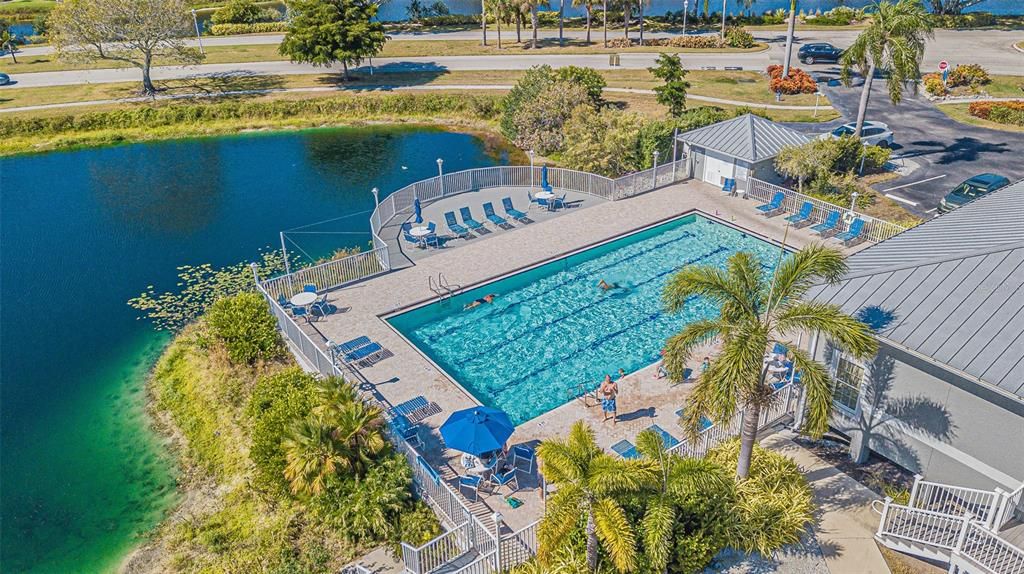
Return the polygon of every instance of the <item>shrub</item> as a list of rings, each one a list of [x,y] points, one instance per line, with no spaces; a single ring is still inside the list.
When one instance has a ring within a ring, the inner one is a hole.
[[[729,27],[726,32],[726,42],[729,47],[738,48],[753,48],[756,44],[754,37],[744,29],[740,27]]]
[[[981,118],[996,121],[992,116],[994,112],[998,117],[1009,118],[1013,118],[1015,112],[1020,113],[1024,113],[1024,100],[1015,100],[1013,101],[987,101],[973,102],[969,105],[968,110],[969,114]]]
[[[530,68],[503,99],[503,108],[500,126],[502,132],[509,140],[514,140],[517,135],[515,123],[519,109],[529,101],[533,100],[554,81],[554,70],[547,64]]]
[[[259,23],[237,24],[215,24],[209,27],[208,31],[211,35],[218,36],[246,34],[256,34],[265,33],[286,32],[288,27],[287,22],[261,22]]]
[[[968,86],[975,87],[989,83],[991,79],[987,71],[980,64],[959,64],[949,74],[947,79],[948,85],[952,87],[963,86]]]
[[[224,345],[231,361],[236,364],[254,364],[258,361],[272,359],[280,356],[282,349],[275,319],[270,313],[266,302],[261,294],[249,292],[222,298],[213,303],[206,315],[206,320],[214,337]]]
[[[678,36],[665,40],[666,44],[675,47],[686,48],[705,49],[718,48],[722,46],[721,39],[716,35],[703,35],[701,36]]]
[[[606,82],[603,76],[595,70],[591,68],[574,66],[570,65],[565,67],[559,68],[556,73],[556,77],[560,80],[571,84],[580,86],[585,90],[593,105],[597,105],[601,103],[603,90],[606,86]]]
[[[219,24],[252,24],[266,21],[268,15],[252,0],[230,0],[227,4],[215,11],[211,17],[211,21],[214,25]]]
[[[934,96],[940,97],[949,93],[939,74],[935,73],[931,73],[924,75],[922,79],[926,92]]]
[[[1024,126],[1024,107],[1020,106],[1010,107],[1012,106],[994,106],[989,114],[989,120],[1008,125]]]
[[[311,498],[310,508],[314,516],[333,527],[352,542],[375,542],[396,538],[399,533],[399,518],[412,504],[411,490],[412,478],[411,470],[402,454],[393,453],[381,459],[359,480],[351,476],[340,478],[336,476],[329,480],[324,492]]]
[[[864,165],[865,171],[874,171],[882,169],[889,161],[892,154],[891,148],[872,145],[870,146],[863,146],[863,153],[865,158]]]
[[[307,416],[313,407],[313,377],[297,367],[276,374],[260,378],[255,385],[245,411],[250,424],[251,444],[249,455],[255,467],[254,485],[261,490],[268,490],[281,495],[286,494],[288,486],[284,476],[285,460],[281,442],[291,424]]]
[[[521,149],[532,149],[543,156],[563,149],[565,141],[564,125],[572,113],[578,106],[590,104],[590,99],[585,89],[581,86],[559,81],[548,86],[533,99],[524,103],[517,112],[514,118],[514,128],[516,135],[513,143]]]
[[[992,26],[997,23],[996,17],[987,12],[970,12],[970,13],[954,15],[950,14],[942,15],[931,15],[934,25],[941,28],[971,28]]]
[[[598,112],[589,106],[581,106],[574,110],[565,125],[566,146],[562,156],[562,161],[567,167],[611,177],[615,177],[638,169],[637,144],[643,118],[637,114],[625,112],[607,107]]]
[[[783,67],[779,65],[771,65],[766,69],[770,79],[769,87],[772,92],[779,92],[789,95],[803,93],[814,93],[818,90],[816,81],[800,68],[791,67],[787,78],[782,78],[782,73]]]

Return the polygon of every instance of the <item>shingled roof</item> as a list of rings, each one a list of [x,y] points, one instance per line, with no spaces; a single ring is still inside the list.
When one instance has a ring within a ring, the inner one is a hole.
[[[819,285],[807,293],[808,298],[840,305],[846,313],[864,315],[882,339],[932,359],[1024,399],[1024,179],[866,249],[848,258],[849,272],[838,285]]]
[[[752,114],[746,114],[730,120],[721,122],[679,134],[678,139],[693,145],[717,151],[730,156],[753,163],[775,157],[781,148],[788,145],[800,145],[809,141],[808,137],[794,130],[782,125]]]

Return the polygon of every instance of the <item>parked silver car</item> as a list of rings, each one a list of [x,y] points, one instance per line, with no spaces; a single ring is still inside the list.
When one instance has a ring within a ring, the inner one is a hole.
[[[889,128],[886,123],[874,121],[865,121],[861,133],[861,141],[866,145],[875,145],[888,148],[892,146],[894,142],[894,134]],[[838,127],[821,137],[828,138],[838,138],[844,135],[852,135],[855,130],[855,121]]]

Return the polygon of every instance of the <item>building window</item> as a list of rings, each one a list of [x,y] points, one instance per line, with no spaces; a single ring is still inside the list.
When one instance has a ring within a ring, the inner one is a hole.
[[[835,368],[835,385],[833,399],[834,403],[845,410],[852,412],[856,411],[862,382],[864,378],[864,368],[840,353]]]

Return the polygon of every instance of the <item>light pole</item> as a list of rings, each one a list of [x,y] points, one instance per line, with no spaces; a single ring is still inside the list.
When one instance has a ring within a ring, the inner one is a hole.
[[[657,176],[658,160],[660,152],[657,150],[653,150],[653,180],[652,189],[657,187]]]
[[[205,54],[204,48],[201,39],[200,29],[199,29],[196,10],[194,8],[190,10],[193,17],[194,25],[197,37],[198,44],[201,54]]]
[[[819,90],[815,92],[815,104],[814,111],[812,117],[816,117],[818,110],[819,102],[819,98],[824,95],[820,90]]]
[[[683,5],[684,9],[683,18],[683,35],[686,35],[687,20],[688,8],[688,0],[684,0]]]
[[[442,197],[445,195],[443,179],[443,159],[437,158],[436,162],[438,167],[439,179],[439,184]]]
[[[723,41],[725,37],[726,10],[726,6],[727,0],[723,0],[722,24],[721,33],[721,37]]]
[[[534,152],[532,149],[527,152],[530,160],[530,188],[532,192],[534,185]]]
[[[379,188],[375,187],[371,189],[371,192],[374,198],[375,210],[379,205]]]
[[[854,192],[852,193],[851,194],[851,199],[850,214],[853,215],[855,211],[855,203],[858,196],[858,192]]]

